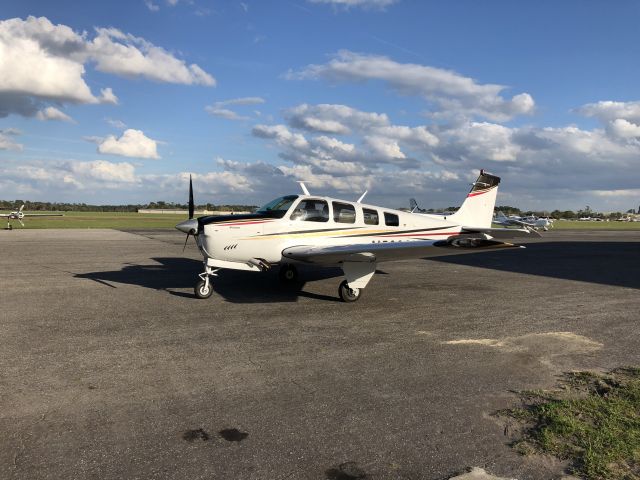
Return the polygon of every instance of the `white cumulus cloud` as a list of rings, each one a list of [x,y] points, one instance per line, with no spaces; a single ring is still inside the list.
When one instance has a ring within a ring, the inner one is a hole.
[[[361,82],[369,80],[380,80],[385,82],[395,90],[405,95],[418,95],[450,114],[455,114],[471,117],[482,117],[496,121],[505,121],[519,115],[532,113],[535,106],[533,98],[527,93],[518,94],[509,99],[501,96],[505,86],[494,84],[481,84],[472,79],[452,71],[424,65],[397,62],[385,56],[367,55],[344,50],[339,52],[326,64],[308,66],[297,72],[289,72],[285,77],[289,79],[324,79],[336,82]]]
[[[611,136],[620,139],[625,139],[631,141],[638,141],[640,138],[640,102],[636,101],[627,102],[609,101],[599,101],[601,102],[586,104],[575,111],[585,116],[596,118],[604,124],[606,132]]]
[[[579,113],[585,116],[598,118],[605,123],[617,119],[624,119],[640,125],[640,101],[623,102],[615,101],[598,101],[600,102],[586,104],[575,110]]]
[[[66,103],[87,104],[108,103],[115,104],[119,101],[111,88],[103,88],[99,95],[95,95],[85,80],[86,66],[92,66],[101,71],[127,77],[141,77],[161,82],[214,86],[216,80],[196,64],[188,64],[166,50],[143,39],[114,29],[97,28],[93,39],[86,32],[78,33],[67,25],[53,24],[48,18],[31,16],[26,19],[15,18],[0,21],[0,118],[12,114],[34,117],[49,104],[60,105]]]
[[[629,121],[622,118],[618,118],[610,122],[608,126],[608,131],[613,135],[621,138],[634,139],[640,138],[640,125]]]
[[[196,84],[208,86],[214,86],[216,82],[213,77],[196,64],[187,65],[185,61],[179,59],[161,47],[156,46],[142,38],[130,34],[126,34],[116,28],[96,28],[97,36],[91,41],[86,43],[86,52],[88,57],[96,63],[96,70],[128,77],[134,77],[139,76],[156,81],[191,85]]]
[[[11,128],[9,129],[0,130],[0,150],[4,150],[23,151],[23,145],[18,143],[14,139],[14,137],[19,135],[22,133],[16,129]]]
[[[68,115],[58,109],[54,107],[47,107],[37,112],[36,117],[37,119],[45,121],[46,120],[56,120],[70,122],[74,122],[74,120]]]
[[[127,162],[111,162],[103,160],[89,161],[65,160],[40,160],[14,161],[11,160],[0,166],[0,176],[16,185],[15,189],[27,191],[31,194],[42,194],[46,197],[54,195],[59,196],[61,192],[68,192],[76,190],[88,190],[94,192],[106,189],[115,189],[130,188],[139,181],[133,165]]]
[[[123,132],[122,137],[116,138],[113,134],[98,142],[98,153],[118,155],[128,157],[152,159],[156,159],[160,158],[157,152],[157,141],[147,137],[142,131],[133,129],[128,129]]]

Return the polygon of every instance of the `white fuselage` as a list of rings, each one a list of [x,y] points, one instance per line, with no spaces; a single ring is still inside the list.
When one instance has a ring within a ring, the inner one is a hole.
[[[260,270],[250,259],[258,259],[270,265],[283,262],[282,251],[291,246],[334,246],[358,243],[405,242],[420,240],[441,240],[460,233],[462,226],[447,220],[447,216],[417,214],[329,198],[303,195],[297,198],[281,219],[257,215],[245,215],[218,217],[207,217],[199,219],[203,224],[197,238],[197,243],[208,265],[212,267],[248,270]],[[298,206],[315,204],[319,209],[302,211]]]

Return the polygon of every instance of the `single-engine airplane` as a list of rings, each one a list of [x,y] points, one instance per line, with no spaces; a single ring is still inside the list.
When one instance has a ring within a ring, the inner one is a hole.
[[[24,213],[23,210],[25,206],[23,203],[20,208],[16,211],[11,212],[7,214],[0,214],[0,217],[4,217],[7,218],[7,229],[10,230],[12,229],[11,220],[18,220],[20,224],[24,227],[23,218],[26,217],[32,217],[36,216],[40,217],[63,216],[63,214],[42,214]]]
[[[190,235],[194,236],[198,247],[204,258],[204,270],[195,286],[196,298],[208,298],[213,292],[210,276],[216,276],[217,271],[224,268],[251,271],[265,271],[275,266],[280,265],[280,279],[294,282],[297,278],[296,264],[342,267],[345,279],[339,286],[339,297],[346,302],[356,302],[373,276],[379,262],[457,253],[519,247],[499,240],[503,238],[540,236],[530,229],[490,228],[500,178],[482,171],[459,210],[448,216],[411,213],[361,203],[364,195],[356,202],[311,195],[303,182],[299,182],[304,195],[287,195],[271,201],[252,214],[194,217],[193,186],[190,178],[189,193],[189,219],[176,225],[177,229],[187,234],[185,245]]]
[[[540,218],[533,216],[527,217],[505,216],[503,212],[498,211],[495,216],[493,222],[506,227],[511,226],[518,226],[537,230],[541,228],[545,231],[553,227],[552,219],[540,217]]]

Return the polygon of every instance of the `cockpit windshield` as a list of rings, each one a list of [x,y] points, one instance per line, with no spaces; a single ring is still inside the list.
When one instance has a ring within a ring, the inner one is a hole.
[[[298,197],[298,195],[289,195],[280,197],[266,204],[258,209],[256,213],[267,215],[273,218],[282,218],[287,212],[293,203]]]

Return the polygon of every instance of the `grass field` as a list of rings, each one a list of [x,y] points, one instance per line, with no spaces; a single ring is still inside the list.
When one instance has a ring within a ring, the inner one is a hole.
[[[640,222],[619,222],[615,221],[607,222],[585,221],[568,221],[558,220],[554,222],[553,227],[555,229],[570,230],[568,229],[585,230],[640,230]]]
[[[46,228],[74,228],[78,229],[97,228],[130,229],[165,229],[172,228],[178,223],[186,219],[188,215],[157,214],[121,213],[113,212],[65,212],[63,217],[27,217],[23,219],[24,227],[16,220],[11,221],[13,228],[41,229]]]
[[[79,229],[94,228],[133,229],[165,229],[172,228],[178,223],[186,219],[187,215],[136,213],[97,212],[64,212],[64,217],[27,217],[23,220],[25,225],[23,228],[17,220],[12,220],[13,228],[41,229],[46,228],[75,228]],[[624,222],[554,221],[554,229],[605,230],[640,230],[640,222]],[[6,227],[6,223],[1,226]]]

